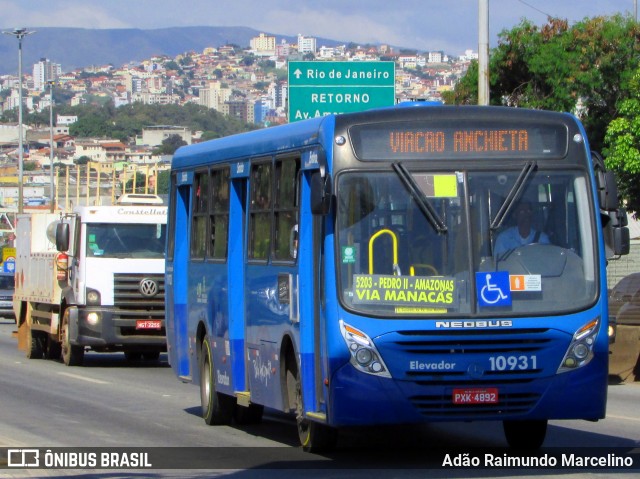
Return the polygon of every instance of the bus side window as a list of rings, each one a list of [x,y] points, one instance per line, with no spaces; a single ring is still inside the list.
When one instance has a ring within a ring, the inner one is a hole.
[[[191,258],[198,259],[204,259],[207,246],[207,222],[209,190],[209,175],[207,170],[203,172],[196,172],[194,180],[194,194],[192,226]]]
[[[274,246],[274,260],[289,261],[295,260],[297,253],[297,234],[299,195],[300,167],[300,158],[288,158],[276,160],[276,180],[274,214],[275,239]],[[295,241],[296,249],[292,248]]]
[[[250,194],[251,202],[250,206],[249,247],[249,258],[253,260],[268,260],[271,246],[272,202],[272,165],[270,161],[266,162],[256,163],[252,165],[251,179],[251,190]]]
[[[208,256],[214,259],[224,260],[227,256],[229,221],[229,211],[230,171],[229,167],[211,171],[211,208],[209,217],[210,219],[210,242]]]

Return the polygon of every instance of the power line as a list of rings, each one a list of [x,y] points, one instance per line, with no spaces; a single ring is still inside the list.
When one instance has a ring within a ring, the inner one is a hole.
[[[554,18],[554,16],[548,13],[543,11],[536,7],[528,3],[523,0],[518,0],[519,2],[544,15],[548,18]]]

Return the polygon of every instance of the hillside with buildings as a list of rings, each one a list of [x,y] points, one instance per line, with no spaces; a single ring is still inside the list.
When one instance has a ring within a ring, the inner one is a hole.
[[[451,57],[442,52],[433,51],[417,52],[397,51],[388,45],[362,46],[351,44],[325,44],[315,38],[299,35],[293,42],[262,32],[249,39],[249,45],[243,48],[231,43],[217,47],[207,46],[199,51],[187,51],[174,56],[159,55],[118,65],[109,63],[92,65],[67,71],[53,58],[42,58],[32,64],[24,63],[22,80],[25,116],[22,135],[26,140],[24,154],[27,183],[38,184],[38,171],[47,176],[53,159],[53,165],[76,165],[80,159],[101,165],[118,165],[119,169],[130,170],[151,165],[168,167],[168,159],[157,153],[159,147],[167,138],[176,135],[186,144],[199,141],[205,132],[192,130],[177,117],[174,124],[146,125],[126,139],[102,138],[80,138],[73,135],[74,126],[79,120],[76,115],[61,115],[60,111],[69,107],[90,104],[111,104],[116,108],[134,104],[157,105],[198,105],[245,124],[260,127],[287,122],[287,66],[289,61],[319,60],[325,61],[368,62],[383,60],[395,62],[395,100],[441,100],[442,92],[452,88],[465,72],[474,55],[470,50],[460,57]],[[15,184],[11,185],[10,179],[17,166],[19,129],[16,112],[19,102],[19,82],[16,74],[0,75],[0,106],[4,122],[0,124],[0,166],[3,170],[0,180],[0,203],[8,207],[15,204]],[[52,125],[44,124],[47,113],[52,113]],[[29,124],[28,118],[39,118],[37,124]],[[53,111],[49,110],[53,93]],[[24,51],[31,48],[25,41]],[[39,196],[48,196],[43,189]]]

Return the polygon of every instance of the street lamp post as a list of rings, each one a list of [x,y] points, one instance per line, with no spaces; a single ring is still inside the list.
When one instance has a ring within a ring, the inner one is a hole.
[[[55,85],[55,81],[48,80],[47,84],[49,87],[50,97],[49,99],[50,103],[49,107],[50,119],[50,211],[52,214],[55,210],[55,195],[54,172],[54,143],[53,120],[53,86]]]
[[[23,157],[23,110],[22,73],[22,41],[25,36],[36,32],[33,31],[29,31],[25,28],[17,28],[12,31],[6,31],[2,33],[15,36],[18,40],[18,69],[19,99],[18,112],[19,117],[18,121],[19,137],[19,158],[18,162],[19,172],[18,199],[18,213],[23,213]]]

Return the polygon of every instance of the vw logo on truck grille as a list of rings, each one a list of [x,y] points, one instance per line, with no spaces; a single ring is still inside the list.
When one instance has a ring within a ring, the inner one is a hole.
[[[139,286],[139,290],[142,295],[146,297],[153,297],[159,292],[159,288],[157,282],[149,278],[145,278],[140,281]]]

